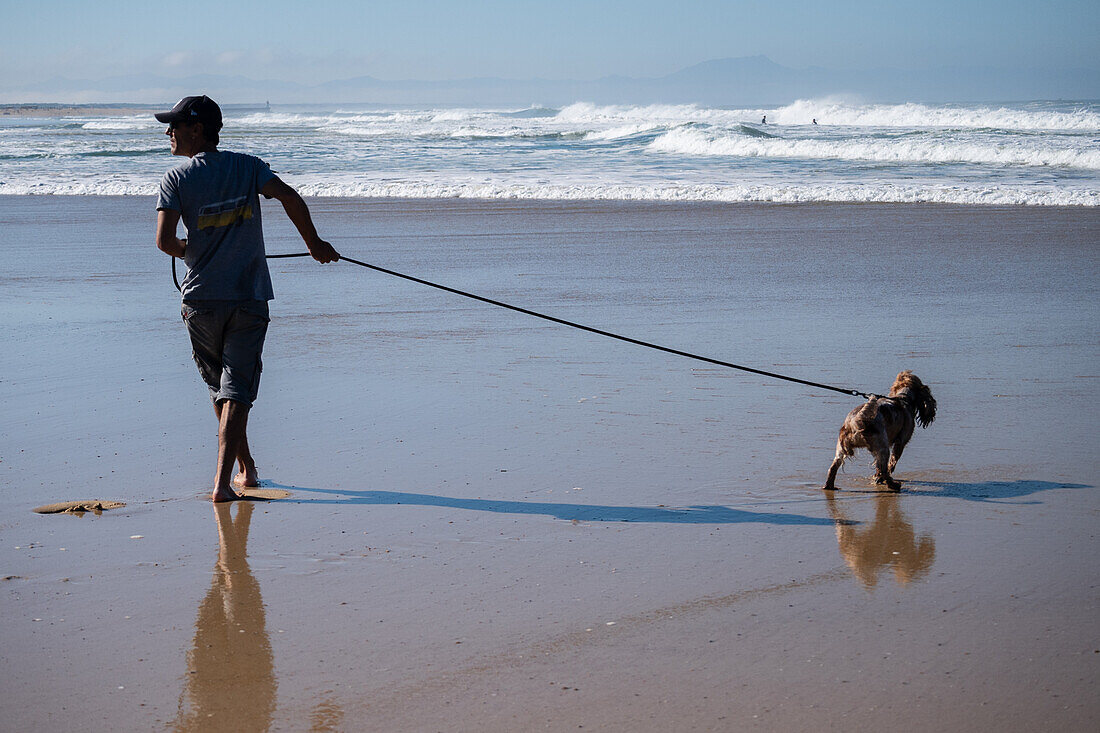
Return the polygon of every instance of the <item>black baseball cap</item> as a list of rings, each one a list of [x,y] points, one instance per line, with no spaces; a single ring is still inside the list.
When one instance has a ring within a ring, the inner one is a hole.
[[[204,96],[189,96],[182,99],[169,111],[155,114],[155,118],[162,123],[188,123],[201,122],[213,132],[219,131],[222,126],[222,114],[218,105],[208,97]]]

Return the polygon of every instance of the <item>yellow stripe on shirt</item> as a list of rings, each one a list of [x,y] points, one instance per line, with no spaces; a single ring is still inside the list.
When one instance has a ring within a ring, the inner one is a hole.
[[[212,228],[229,226],[241,221],[247,220],[252,218],[253,212],[251,204],[246,204],[231,210],[205,215],[198,216],[198,229]]]

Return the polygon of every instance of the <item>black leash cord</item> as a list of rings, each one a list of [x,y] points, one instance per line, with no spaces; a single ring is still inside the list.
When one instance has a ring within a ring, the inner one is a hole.
[[[540,313],[429,281],[363,262],[341,255],[340,261],[348,262],[365,268],[499,307],[562,325],[637,345],[696,360],[772,378],[869,399],[880,395],[813,382],[715,359],[651,343]],[[268,259],[274,259],[311,256],[307,253],[266,255]],[[181,290],[176,274],[175,257],[172,257],[172,271],[177,290]]]
[[[266,259],[271,259],[294,258],[311,256],[308,252],[304,253],[279,254],[269,255],[265,255]],[[172,271],[173,281],[177,290],[178,291],[182,292],[181,286],[178,280],[176,268],[176,257],[172,257]]]

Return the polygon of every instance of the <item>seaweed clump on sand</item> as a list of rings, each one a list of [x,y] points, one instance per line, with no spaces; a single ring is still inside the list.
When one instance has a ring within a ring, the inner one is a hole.
[[[91,512],[99,516],[103,511],[124,507],[124,502],[101,500],[77,500],[50,504],[34,508],[34,513],[45,514],[55,514],[64,513],[81,515],[86,512]]]

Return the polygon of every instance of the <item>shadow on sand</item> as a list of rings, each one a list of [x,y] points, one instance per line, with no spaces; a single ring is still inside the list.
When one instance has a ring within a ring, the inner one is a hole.
[[[1025,497],[1056,489],[1086,489],[1094,487],[1083,484],[1029,480],[976,482],[972,483],[924,480],[909,480],[904,482],[902,493],[917,495],[945,497],[980,502],[989,502],[993,503]],[[1016,504],[1040,504],[1038,500],[1018,502],[1010,502]]]
[[[688,524],[730,524],[758,522],[779,525],[799,525],[832,526],[835,521],[826,517],[813,517],[804,515],[749,511],[718,505],[672,507],[615,506],[459,498],[427,494],[370,490],[321,489],[277,484],[265,481],[264,486],[292,491],[330,495],[340,498],[324,499],[306,499],[309,503],[349,505],[408,505],[431,506],[506,514],[543,515],[571,521],[667,523]]]

